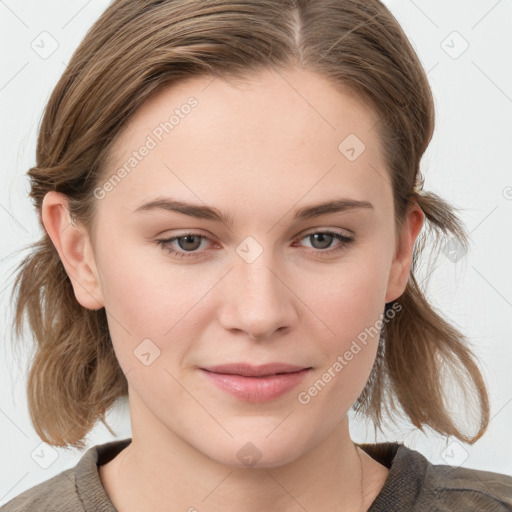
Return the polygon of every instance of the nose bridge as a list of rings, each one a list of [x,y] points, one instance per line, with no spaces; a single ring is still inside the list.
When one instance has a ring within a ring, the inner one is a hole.
[[[234,259],[234,266],[229,279],[229,287],[222,317],[225,328],[243,330],[252,338],[261,338],[270,336],[277,329],[289,327],[295,318],[293,304],[290,298],[290,292],[284,283],[285,279],[280,274],[280,266],[275,260],[273,251],[269,248],[264,250],[253,240],[245,240],[236,249],[237,253]]]
[[[277,276],[278,273],[274,270],[275,266],[270,260],[272,259],[260,257],[256,261],[249,263],[242,261],[238,262],[236,270],[237,276],[240,281],[241,289],[246,299],[245,303],[255,303],[252,305],[257,306],[259,301],[263,305],[274,306],[273,302],[279,302],[280,289],[283,285],[281,281]]]

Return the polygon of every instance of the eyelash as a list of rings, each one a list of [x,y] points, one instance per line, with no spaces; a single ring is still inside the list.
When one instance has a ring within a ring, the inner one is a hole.
[[[325,230],[327,231],[321,231],[311,232],[296,240],[300,241],[308,237],[316,234],[331,235],[340,241],[341,243],[331,248],[325,250],[317,249],[311,249],[310,252],[316,255],[329,255],[345,249],[350,244],[354,241],[354,238],[343,235],[340,233],[333,231]],[[170,244],[176,240],[190,236],[195,236],[201,239],[211,240],[207,237],[200,234],[191,232],[165,239],[159,239],[155,241],[162,249],[178,258],[191,258],[195,257],[200,253],[194,252],[178,251],[170,247]]]

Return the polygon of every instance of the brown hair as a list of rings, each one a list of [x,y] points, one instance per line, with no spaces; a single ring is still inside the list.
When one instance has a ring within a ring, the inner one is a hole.
[[[96,201],[93,192],[108,170],[109,151],[122,127],[147,98],[159,89],[198,75],[246,79],[259,70],[297,67],[316,72],[344,91],[353,93],[378,116],[378,129],[394,198],[396,234],[400,233],[408,207],[416,201],[425,213],[426,225],[416,241],[408,284],[403,295],[395,301],[402,308],[397,317],[383,326],[377,356],[366,386],[355,405],[356,412],[363,413],[380,427],[384,412],[406,415],[417,428],[429,427],[442,434],[473,443],[483,435],[490,419],[487,390],[466,338],[428,303],[414,275],[420,255],[429,240],[434,249],[450,234],[464,250],[468,244],[467,235],[452,206],[433,193],[424,192],[419,163],[434,131],[434,103],[426,75],[405,33],[388,9],[377,0],[253,0],[246,2],[226,0],[115,0],[94,24],[76,50],[47,103],[39,132],[35,166],[28,171],[33,199],[41,221],[41,204],[46,193],[52,190],[67,194],[71,216],[93,233]],[[72,284],[46,231],[40,240],[30,245],[30,254],[18,265],[12,296],[17,293],[14,324],[19,338],[26,311],[36,347],[28,378],[28,403],[32,423],[42,440],[56,446],[85,447],[83,439],[99,419],[107,426],[104,415],[117,399],[127,395],[127,381],[116,359],[109,333],[105,309],[88,310],[75,299]],[[478,432],[472,437],[463,433],[451,416],[446,403],[445,376],[455,376],[468,397],[478,399]]]

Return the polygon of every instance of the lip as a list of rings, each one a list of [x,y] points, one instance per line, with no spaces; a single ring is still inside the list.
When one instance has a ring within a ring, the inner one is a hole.
[[[271,375],[275,375],[281,373],[288,373],[301,371],[307,367],[293,365],[285,363],[277,362],[259,365],[255,366],[248,363],[240,362],[231,363],[200,368],[201,369],[216,373],[244,376],[247,377],[258,377]]]
[[[263,402],[275,399],[283,395],[302,382],[311,369],[279,363],[274,363],[255,367],[243,363],[239,364],[222,365],[206,368],[200,368],[202,374],[220,389],[233,395],[239,399],[250,402]]]

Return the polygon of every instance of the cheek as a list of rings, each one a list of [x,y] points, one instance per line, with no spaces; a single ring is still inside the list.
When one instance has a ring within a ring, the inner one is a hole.
[[[312,308],[329,328],[319,340],[319,349],[323,352],[324,360],[318,376],[321,381],[314,386],[319,389],[328,388],[324,394],[325,403],[332,403],[340,410],[345,410],[353,403],[364,387],[374,362],[379,341],[385,304],[385,293],[387,280],[386,263],[385,257],[369,256],[366,260],[363,255],[358,255],[357,262],[349,262],[338,272],[331,273],[322,286],[315,287],[316,293],[310,295],[311,302],[316,305]]]
[[[119,246],[116,257],[104,256],[112,253],[104,252],[100,264],[102,277],[101,284],[110,331],[116,353],[122,366],[131,368],[133,359],[133,352],[144,340],[149,339],[163,352],[172,340],[174,358],[180,352],[181,340],[194,337],[195,325],[199,326],[198,316],[202,310],[201,306],[207,297],[208,291],[219,281],[214,271],[199,278],[190,266],[167,262],[159,247],[154,247],[154,255],[148,247],[139,247],[131,246],[122,251]]]
[[[384,311],[386,286],[388,278],[385,259],[371,256],[366,257],[361,253],[351,261],[346,262],[339,270],[326,276],[323,285],[316,287],[317,292],[312,297],[312,302],[320,313],[319,315],[336,335],[330,337],[335,339],[333,345],[340,349],[340,341],[344,344],[357,336],[366,329],[374,325]]]
[[[131,366],[134,350],[144,339],[150,339],[163,351],[172,339],[174,357],[179,357],[180,345],[198,336],[206,321],[205,315],[216,314],[211,310],[212,300],[215,304],[215,288],[223,274],[223,269],[204,271],[198,279],[199,268],[207,268],[199,265],[195,271],[192,264],[173,262],[160,247],[125,242],[103,238],[107,241],[100,254],[101,284],[111,334],[119,360]],[[302,327],[323,344],[319,348],[332,363],[336,356],[348,350],[352,341],[373,325],[383,311],[386,280],[385,258],[380,251],[360,249],[345,259],[339,265],[325,266],[321,269],[317,268],[306,277],[297,271],[298,279],[292,287],[314,315],[302,321]],[[371,354],[365,357],[368,366]],[[296,301],[291,295],[290,299],[295,305]],[[376,335],[374,345],[379,340]],[[364,363],[361,355],[358,360]]]

